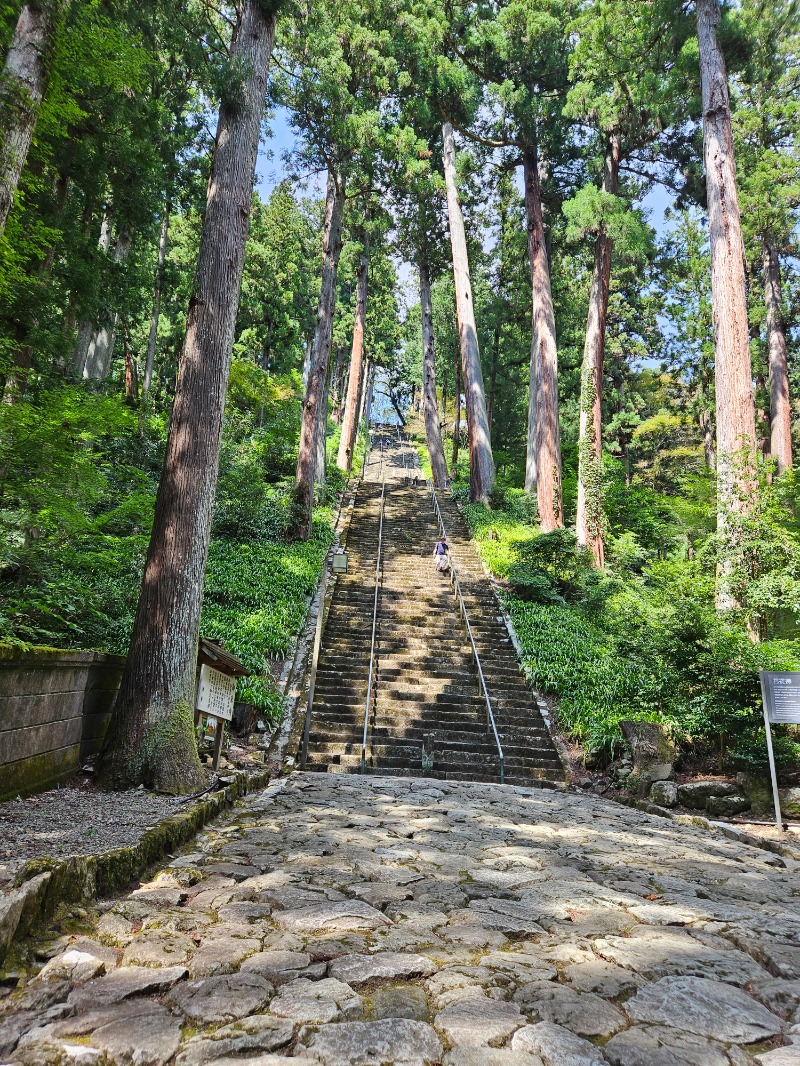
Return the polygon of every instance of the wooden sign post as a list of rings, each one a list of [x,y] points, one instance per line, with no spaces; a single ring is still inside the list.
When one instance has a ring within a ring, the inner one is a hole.
[[[780,801],[771,732],[771,723],[800,724],[800,672],[778,671],[766,671],[760,668],[759,672],[761,683],[768,755],[771,775],[776,824],[779,832],[783,832],[783,825],[780,808]]]
[[[201,637],[199,648],[195,709],[195,721],[202,716],[214,719],[214,744],[212,766],[214,770],[218,770],[224,732],[224,723],[232,720],[237,686],[237,679],[242,676],[250,676],[250,673],[238,659],[225,650],[221,644]]]

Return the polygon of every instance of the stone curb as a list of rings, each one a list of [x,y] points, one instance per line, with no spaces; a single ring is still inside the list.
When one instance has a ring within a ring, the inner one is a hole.
[[[203,796],[183,809],[166,817],[146,831],[137,844],[87,856],[72,856],[64,860],[48,859],[32,859],[19,871],[14,889],[0,893],[0,964],[4,960],[13,941],[29,932],[32,927],[51,918],[60,905],[110,896],[126,888],[161,858],[191,840],[202,827],[243,796],[266,787],[270,779],[270,771],[266,768],[252,772],[235,771],[220,779],[222,787]]]
[[[636,808],[644,812],[684,825],[691,826],[711,832],[718,832],[728,838],[743,844],[773,853],[796,862],[800,862],[800,852],[780,841],[753,835],[729,823],[708,819],[699,815],[682,815],[648,801],[634,798],[604,797],[609,801]],[[576,794],[583,794],[579,789]]]

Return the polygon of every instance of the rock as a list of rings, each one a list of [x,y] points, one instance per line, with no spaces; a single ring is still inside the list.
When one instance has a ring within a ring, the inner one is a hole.
[[[529,907],[517,901],[494,898],[472,900],[469,905],[469,911],[473,913],[481,926],[487,929],[493,929],[512,936],[544,934],[545,930],[536,920]]]
[[[348,985],[333,978],[316,981],[301,978],[285,985],[280,993],[270,1003],[270,1012],[278,1016],[291,1019],[296,1022],[308,1024],[322,1024],[338,1020],[351,1020],[360,1018],[363,1013],[363,999]]]
[[[770,980],[754,982],[750,989],[752,995],[771,1011],[785,1019],[800,1022],[800,980],[786,980],[775,978]]]
[[[312,964],[310,956],[303,952],[276,950],[259,952],[246,959],[241,967],[241,972],[256,973],[277,986],[293,980],[300,976],[323,976],[326,969],[325,963]]]
[[[370,1015],[373,1020],[396,1018],[423,1021],[428,1021],[429,1015],[427,999],[422,988],[414,985],[399,984],[376,990],[370,997]]]
[[[521,1051],[515,1051],[506,1049],[459,1047],[455,1047],[445,1055],[442,1066],[543,1066],[542,1061],[538,1056]]]
[[[706,809],[709,814],[714,817],[729,817],[741,813],[750,809],[751,805],[750,801],[745,795],[731,795],[729,796],[713,796],[709,797],[706,803]]]
[[[78,1012],[116,1003],[138,995],[150,995],[167,991],[188,974],[187,968],[183,966],[155,968],[131,966],[120,968],[92,981],[70,995],[69,1002]]]
[[[800,788],[795,787],[786,789],[779,790],[779,796],[782,815],[788,818],[800,818]]]
[[[677,752],[673,741],[666,727],[657,723],[642,721],[619,721],[623,735],[631,750],[633,769],[632,773],[643,783],[667,780],[673,772]]]
[[[636,1026],[615,1036],[604,1046],[604,1053],[613,1066],[731,1066],[731,1060],[723,1046],[706,1038],[682,1031],[659,1026]]]
[[[304,1052],[312,1059],[326,1066],[432,1066],[441,1060],[442,1046],[434,1030],[427,1024],[415,1021],[392,1019],[373,1022],[356,1022],[327,1025],[311,1036]]]
[[[181,1034],[180,1019],[172,1016],[164,1007],[151,1001],[143,1001],[135,1004],[126,1004],[117,1008],[118,1016],[112,1021],[94,1031],[91,1036],[91,1042],[103,1051],[108,1059],[119,1066],[164,1066],[175,1054],[180,1044]]]
[[[735,949],[725,950],[710,946],[685,932],[674,929],[640,926],[631,937],[609,937],[593,941],[593,947],[598,954],[622,967],[626,967],[651,980],[673,975],[687,975],[701,977],[711,977],[737,985],[743,985],[751,981],[766,980],[770,976],[749,954]]]
[[[20,887],[0,892],[0,962],[4,959],[26,910],[35,906],[35,902],[44,892],[51,879],[51,875],[48,871],[24,882]]]
[[[558,1025],[547,1022],[543,1022],[525,1027],[515,1033],[511,1043],[512,1050],[526,1052],[533,1055],[538,1055],[545,1066],[608,1066],[607,1062],[600,1050],[586,1040]]]
[[[522,952],[515,952],[497,951],[484,956],[479,961],[480,966],[499,971],[521,984],[537,981],[546,981],[555,980],[558,976],[558,972],[555,966],[533,955]]]
[[[760,1066],[800,1066],[800,1045],[792,1045],[756,1055],[755,1060]]]
[[[166,997],[166,1002],[179,1009],[189,1019],[207,1024],[232,1021],[258,1012],[267,1004],[273,992],[273,986],[257,974],[241,973],[184,982],[173,988]]]
[[[780,1020],[755,1000],[739,989],[704,978],[676,976],[663,978],[637,992],[626,1004],[626,1011],[634,1021],[663,1025],[729,1043],[752,1043],[766,1040],[781,1033],[783,1027]]]
[[[436,1016],[434,1023],[437,1029],[442,1030],[451,1043],[462,1046],[475,1047],[504,1041],[526,1021],[521,1015],[519,1006],[515,1003],[510,1003],[478,997],[460,1000],[447,1007]]]
[[[376,980],[386,980],[400,978],[426,977],[435,972],[436,967],[431,960],[420,955],[389,952],[380,952],[373,955],[359,954],[347,955],[336,959],[329,964],[328,971],[331,976],[352,985],[357,985]]]
[[[706,808],[707,801],[711,797],[733,796],[739,794],[739,787],[735,784],[727,782],[711,780],[702,780],[687,783],[678,786],[678,799],[681,804],[691,809],[701,810]]]
[[[678,802],[678,787],[675,782],[667,780],[658,780],[653,783],[650,789],[649,797],[652,802],[659,806],[670,808],[676,806]]]
[[[565,971],[565,976],[571,985],[580,992],[591,992],[610,999],[635,992],[642,983],[641,979],[629,970],[615,964],[601,960],[592,960],[585,962],[575,963],[568,966]]]
[[[625,1016],[616,1008],[594,993],[581,993],[568,986],[549,982],[534,982],[519,989],[514,997],[530,1020],[550,1022],[564,1027],[579,1036],[592,1037],[606,1037],[616,1032],[627,1024]]]
[[[152,967],[169,967],[187,962],[195,952],[196,946],[192,938],[180,933],[174,933],[162,930],[151,930],[141,934],[126,947],[121,960],[122,965],[138,965]]]
[[[67,979],[73,984],[81,984],[103,974],[106,968],[105,963],[91,954],[77,950],[71,949],[49,961],[37,975],[37,980]]]
[[[191,976],[197,977],[236,972],[244,960],[259,951],[261,944],[260,940],[243,939],[238,937],[222,937],[214,938],[213,935],[204,940],[199,949],[191,959],[189,969]]]
[[[323,930],[333,931],[348,930],[374,930],[393,924],[390,920],[378,910],[361,901],[325,903],[279,912],[274,917],[275,924],[279,928],[297,932]]]
[[[269,1016],[253,1016],[220,1028],[208,1035],[197,1036],[185,1043],[176,1060],[176,1066],[203,1066],[211,1062],[217,1063],[226,1057],[235,1058],[244,1065],[251,1063],[254,1053],[269,1053],[288,1044],[292,1039],[294,1028],[292,1024]]]

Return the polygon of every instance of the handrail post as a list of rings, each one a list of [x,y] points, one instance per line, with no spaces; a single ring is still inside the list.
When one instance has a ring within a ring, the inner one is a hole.
[[[364,719],[360,769],[361,774],[365,774],[366,764],[366,749],[373,679],[378,604],[382,553],[382,535],[384,515],[386,482],[384,481],[382,486],[377,557],[376,563],[372,629],[370,659]]]

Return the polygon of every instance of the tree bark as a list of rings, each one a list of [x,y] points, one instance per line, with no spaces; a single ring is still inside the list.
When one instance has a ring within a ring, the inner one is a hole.
[[[369,234],[365,225],[360,232],[361,249],[357,274],[357,296],[347,396],[345,404],[337,462],[339,469],[348,473],[352,470],[352,460],[358,433],[357,407],[363,369],[365,324],[369,268]]]
[[[145,367],[142,384],[142,404],[144,405],[151,386],[155,355],[156,351],[158,330],[167,246],[170,210],[170,205],[168,200],[164,210],[161,227],[153,297],[152,311]]]
[[[763,243],[763,253],[767,335],[769,358],[770,430],[770,449],[779,475],[792,468],[791,413],[789,385],[786,330],[782,307],[782,289],[780,263],[777,245],[774,239],[767,237]]]
[[[591,288],[581,378],[579,436],[579,469],[576,520],[577,543],[590,550],[596,566],[604,566],[604,546],[602,536],[602,389],[613,241],[602,224],[595,243],[595,258]],[[617,195],[620,163],[620,144],[618,134],[612,133],[607,137],[602,190]]]
[[[342,222],[345,199],[345,187],[343,177],[330,171],[328,177],[323,244],[322,284],[318,304],[316,328],[311,348],[302,414],[301,429],[292,512],[289,533],[294,538],[306,540],[311,534],[318,439],[318,421],[327,416],[325,398],[331,346],[336,294],[336,279],[342,243]]]
[[[737,188],[730,107],[725,63],[715,32],[721,16],[718,0],[696,0],[704,127],[704,148],[709,222],[715,361],[717,445],[718,532],[724,546],[728,540],[729,515],[748,511],[755,486],[756,435],[752,369],[750,356],[743,248]],[[716,601],[720,609],[736,607],[722,566]]]
[[[0,236],[4,231],[8,217],[33,138],[41,103],[48,85],[53,52],[64,0],[29,0],[21,9],[0,80]]]
[[[419,265],[420,293],[423,343],[423,393],[422,398],[427,442],[434,488],[444,488],[447,481],[447,470],[438,411],[436,385],[434,331],[433,326],[430,272],[427,262],[422,260]]]
[[[456,182],[456,159],[453,126],[447,121],[443,127],[444,163],[453,264],[459,334],[466,405],[470,459],[470,500],[487,504],[495,474],[488,423],[483,379],[475,319],[465,231]]]
[[[256,160],[276,18],[260,0],[243,0],[231,48],[231,67],[244,73],[236,94],[225,97],[221,106],[195,278],[175,390],[164,465],[156,500],[155,516],[127,662],[122,677],[103,754],[103,778],[107,784],[126,787],[140,782],[168,793],[192,792],[203,784],[193,728],[196,663],[204,580],[217,478],[222,427],[255,174]]]
[[[457,357],[455,371],[455,400],[454,423],[451,459],[451,470],[455,479],[458,475],[458,461],[460,445],[461,410],[462,377],[460,360]]]
[[[537,156],[531,147],[524,149],[523,158],[528,244],[532,283],[532,334],[528,432],[529,453],[526,462],[526,490],[530,492],[536,487],[540,528],[545,533],[563,527],[557,352],[555,321],[548,259],[545,238]]]

